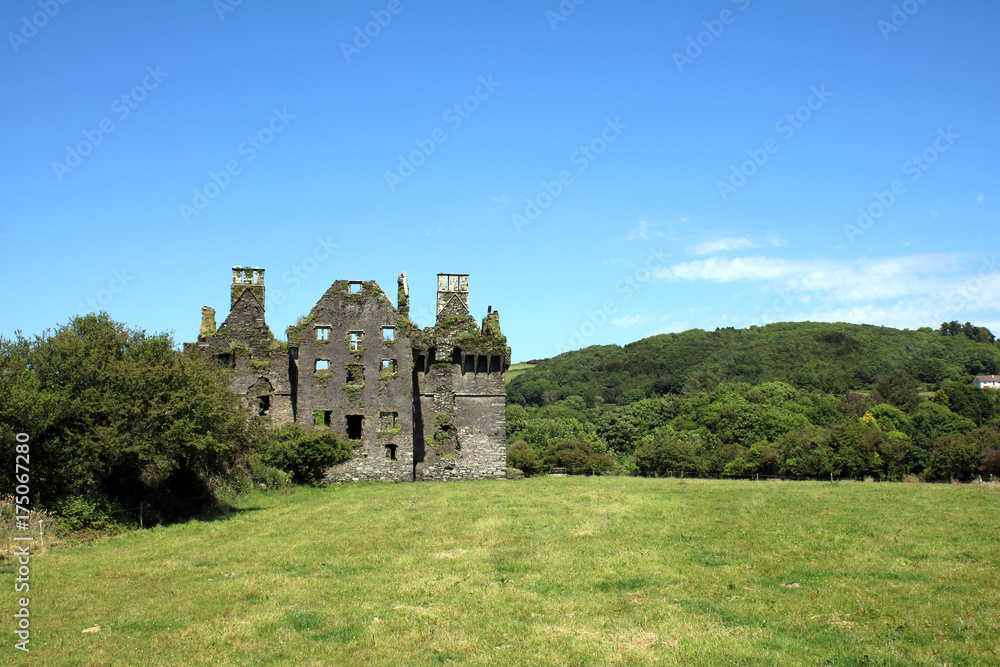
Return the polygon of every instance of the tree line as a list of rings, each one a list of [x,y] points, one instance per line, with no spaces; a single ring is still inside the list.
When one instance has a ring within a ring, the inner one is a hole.
[[[203,354],[176,351],[171,336],[132,329],[102,313],[75,317],[67,324],[27,339],[18,332],[13,339],[0,338],[0,451],[7,488],[13,488],[16,439],[20,432],[30,437],[30,503],[33,508],[51,511],[65,518],[69,528],[98,527],[135,521],[143,507],[146,523],[184,518],[224,503],[234,493],[253,487],[316,482],[325,467],[350,457],[350,447],[331,432],[304,432],[298,425],[271,431],[230,388],[232,375]]]
[[[998,356],[993,335],[983,327],[945,323],[940,330],[899,331],[888,328],[808,323],[785,323],[751,330],[684,333],[655,337],[620,348],[613,346],[591,347],[542,362],[511,381],[507,415],[508,463],[529,473],[562,467],[569,471],[653,475],[684,473],[892,479],[969,480],[979,475],[1000,474],[1000,391],[974,389],[972,375],[997,371]],[[841,383],[822,380],[830,372],[850,375]],[[839,370],[827,369],[835,359],[841,360]],[[652,371],[667,367],[665,378]]]

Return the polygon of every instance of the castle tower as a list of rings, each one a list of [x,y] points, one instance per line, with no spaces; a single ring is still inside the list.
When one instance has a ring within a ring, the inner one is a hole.
[[[248,289],[252,290],[263,310],[265,303],[264,269],[247,267],[233,266],[233,280],[231,288],[231,310],[244,291]]]
[[[437,308],[436,313],[438,322],[455,315],[469,315],[469,299],[468,274],[438,274]]]

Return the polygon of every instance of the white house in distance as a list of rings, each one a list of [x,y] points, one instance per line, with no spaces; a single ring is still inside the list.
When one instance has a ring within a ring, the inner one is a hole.
[[[985,388],[1000,389],[1000,375],[986,375],[982,376],[975,376],[974,385],[977,388]]]

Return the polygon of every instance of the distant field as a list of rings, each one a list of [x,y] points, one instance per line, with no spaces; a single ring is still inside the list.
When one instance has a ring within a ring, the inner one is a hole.
[[[509,384],[513,379],[527,370],[534,367],[537,364],[521,363],[516,364],[512,364],[509,368],[505,375],[505,382]]]
[[[766,482],[618,478],[544,477],[521,481],[349,485],[250,496],[234,518],[139,531],[124,537],[56,548],[31,560],[31,651],[35,662],[47,665],[441,665],[996,665],[1000,634],[1000,490],[983,486]],[[13,566],[5,561],[3,578],[13,582]],[[9,611],[15,598],[11,585],[6,598]]]

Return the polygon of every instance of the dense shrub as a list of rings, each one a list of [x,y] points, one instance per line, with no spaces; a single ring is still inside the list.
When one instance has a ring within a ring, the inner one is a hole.
[[[255,429],[249,412],[239,407],[239,399],[229,388],[230,377],[205,355],[177,353],[167,334],[150,335],[115,322],[104,313],[73,318],[69,324],[30,339],[17,336],[14,340],[0,339],[0,452],[6,477],[14,472],[15,435],[23,432],[30,436],[32,506],[61,509],[68,514],[79,515],[84,502],[96,491],[108,502],[132,509],[143,503],[154,508],[148,520],[195,513],[212,496],[213,480],[225,475],[252,447]]]
[[[526,475],[531,475],[537,472],[539,468],[539,461],[535,450],[522,440],[518,440],[507,448],[507,466],[521,470]]]
[[[335,432],[323,429],[314,429],[307,432],[298,424],[291,424],[283,428],[270,433],[265,441],[261,459],[264,463],[289,473],[296,482],[302,484],[317,484],[322,478],[325,470],[331,466],[347,460],[352,454],[351,446],[337,436]]]
[[[554,467],[565,468],[569,474],[602,474],[610,471],[613,467],[613,463],[607,455],[596,451],[587,443],[576,441],[564,441],[549,446],[546,450],[541,462],[548,467]]]

